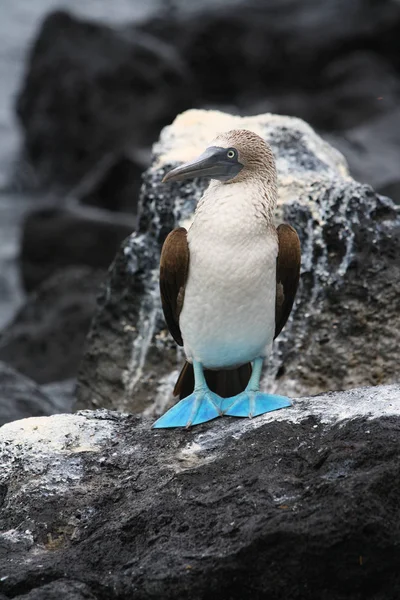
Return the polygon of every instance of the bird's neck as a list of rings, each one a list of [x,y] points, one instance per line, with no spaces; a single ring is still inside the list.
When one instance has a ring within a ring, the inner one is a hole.
[[[271,185],[266,183],[261,178],[256,180],[245,180],[227,185],[213,179],[198,204],[192,227],[212,229],[217,228],[221,235],[239,231],[244,235],[258,234],[257,232],[264,233],[266,228],[273,227],[277,198],[277,190],[275,182]]]

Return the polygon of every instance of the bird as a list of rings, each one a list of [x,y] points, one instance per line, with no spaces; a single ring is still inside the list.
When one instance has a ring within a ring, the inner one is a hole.
[[[288,224],[274,225],[274,217],[278,194],[276,164],[272,148],[262,137],[247,129],[236,129],[220,133],[198,158],[174,168],[163,177],[163,183],[205,177],[211,181],[197,205],[192,223],[188,230],[179,226],[168,234],[162,248],[160,260],[160,290],[163,313],[169,330],[176,343],[184,348],[186,361],[175,386],[174,395],[181,399],[153,424],[154,428],[191,427],[220,416],[253,417],[292,405],[288,397],[260,392],[260,379],[264,361],[271,353],[273,341],[286,323],[292,308],[299,281],[301,258],[300,242],[296,230]]]

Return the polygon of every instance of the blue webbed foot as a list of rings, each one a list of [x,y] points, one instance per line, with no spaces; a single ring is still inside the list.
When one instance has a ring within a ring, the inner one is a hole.
[[[223,415],[221,408],[222,398],[205,388],[195,391],[187,397],[180,401],[163,415],[153,424],[153,428],[161,428],[188,427],[206,422]]]
[[[242,417],[253,417],[283,408],[291,406],[291,401],[287,397],[264,393],[259,391],[250,391],[246,390],[236,396],[224,399],[222,403],[223,415]]]

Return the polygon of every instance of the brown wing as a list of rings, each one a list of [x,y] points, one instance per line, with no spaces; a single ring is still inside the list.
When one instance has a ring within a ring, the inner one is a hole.
[[[299,238],[294,228],[286,224],[280,224],[277,229],[279,248],[277,260],[277,266],[276,281],[277,285],[276,296],[276,318],[275,339],[279,334],[287,321],[292,308],[299,281],[301,258],[301,251]]]
[[[163,312],[169,331],[178,345],[182,346],[183,342],[179,325],[179,315],[183,306],[184,292],[187,277],[189,262],[189,250],[187,240],[187,231],[183,227],[174,229],[167,237],[162,248],[160,263],[160,289]]]

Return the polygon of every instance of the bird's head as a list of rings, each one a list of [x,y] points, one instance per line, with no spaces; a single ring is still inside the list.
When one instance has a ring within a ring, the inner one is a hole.
[[[172,170],[165,175],[163,182],[184,180],[202,177],[218,180],[223,183],[235,183],[250,178],[262,178],[264,183],[276,185],[276,173],[274,156],[270,147],[260,136],[248,130],[232,130],[218,135],[211,144],[199,157]]]

